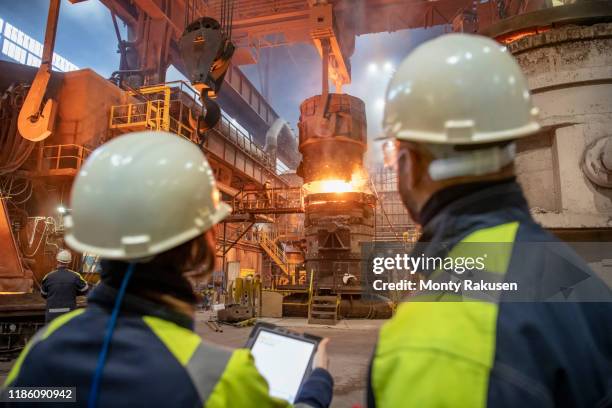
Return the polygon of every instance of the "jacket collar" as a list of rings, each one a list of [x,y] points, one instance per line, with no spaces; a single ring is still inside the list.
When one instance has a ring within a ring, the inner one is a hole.
[[[158,317],[162,319],[170,321],[178,325],[186,328],[192,330],[194,329],[194,320],[190,317],[182,313],[176,311],[164,305],[130,293],[126,293],[121,304],[121,311],[141,315],[148,315]],[[110,310],[114,307],[115,300],[117,293],[116,289],[102,282],[100,282],[88,296],[88,302]]]
[[[425,217],[422,235],[419,242],[458,241],[475,229],[516,220],[533,222],[529,212],[529,208],[521,188],[513,178],[506,180],[490,183],[475,183],[471,185],[455,186],[442,190],[434,195],[426,205],[423,212]]]

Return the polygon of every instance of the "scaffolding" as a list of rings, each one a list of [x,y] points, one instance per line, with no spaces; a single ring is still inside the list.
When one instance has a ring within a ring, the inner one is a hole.
[[[375,241],[390,241],[417,242],[420,233],[417,226],[411,219],[401,199],[398,189],[398,176],[396,171],[390,168],[386,168],[381,166],[371,173],[371,182],[377,198],[375,221]]]

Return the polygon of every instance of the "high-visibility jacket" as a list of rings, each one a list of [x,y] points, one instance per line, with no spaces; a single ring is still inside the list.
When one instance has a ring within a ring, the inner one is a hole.
[[[98,407],[205,407],[209,408],[250,407],[287,407],[291,405],[286,401],[269,396],[267,383],[257,370],[251,352],[245,349],[226,350],[204,342],[192,331],[193,321],[184,315],[128,292],[124,297],[101,380]],[[59,317],[39,331],[22,352],[6,379],[5,387],[76,387],[77,406],[87,407],[88,395],[116,292],[112,287],[100,282],[89,296],[87,308],[75,310]],[[326,407],[331,402],[332,380],[327,370],[315,369],[304,385],[295,406]]]
[[[432,302],[431,297],[423,299],[416,295],[399,306],[394,317],[382,327],[370,367],[368,398],[368,407],[521,407],[612,407],[612,299],[610,290],[565,243],[560,242],[533,221],[519,185],[512,181],[474,189],[466,196],[457,188],[443,194],[434,216],[428,220],[417,248],[420,254],[433,246],[447,248],[447,255],[452,257],[465,248],[474,249],[492,242],[498,250],[486,261],[487,273],[503,282],[517,282],[521,287],[521,301],[513,301],[511,292],[495,297],[457,302],[449,301]],[[559,284],[556,291],[582,301],[568,301],[556,296],[557,302],[542,301],[551,279]],[[563,283],[577,273],[582,275],[580,284],[573,285],[572,293]],[[582,288],[587,286],[598,302],[590,302]]]
[[[80,274],[65,267],[60,267],[44,276],[41,285],[41,296],[47,300],[46,318],[47,322],[64,313],[66,313],[76,308],[76,296],[83,295],[88,291],[88,284]]]

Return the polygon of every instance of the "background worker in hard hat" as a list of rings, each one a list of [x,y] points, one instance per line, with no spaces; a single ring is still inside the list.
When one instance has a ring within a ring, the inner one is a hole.
[[[260,195],[258,202],[258,208],[264,208],[269,207],[272,205],[273,201],[273,194],[272,183],[270,180],[266,180],[263,184],[263,190],[261,194]]]
[[[494,40],[478,36],[451,33],[423,44],[407,57],[391,80],[387,90],[384,123],[385,135],[393,139],[385,145],[387,163],[397,165],[400,195],[412,218],[424,228],[413,256],[434,254],[455,259],[457,255],[485,256],[483,271],[469,271],[493,282],[518,282],[518,291],[417,292],[400,305],[395,315],[381,330],[371,365],[368,398],[369,407],[584,407],[609,406],[612,402],[612,306],[609,288],[589,270],[588,266],[569,248],[535,223],[514,173],[515,140],[536,133],[539,128],[525,78],[511,55]],[[453,271],[425,270],[426,280],[451,279],[460,282],[470,277]],[[574,291],[562,290],[569,282]],[[579,285],[573,278],[581,275]]]
[[[67,244],[74,250],[98,254],[103,258],[101,283],[95,287],[88,299],[88,306],[58,318],[36,335],[20,356],[8,376],[5,385],[15,387],[76,387],[77,406],[100,407],[287,407],[289,403],[269,396],[267,383],[257,370],[250,350],[240,349],[232,352],[203,342],[193,330],[196,299],[187,277],[197,278],[212,271],[215,263],[215,239],[214,226],[229,214],[229,207],[222,203],[208,162],[196,145],[176,135],[160,132],[140,132],[119,137],[100,147],[89,157],[74,182],[71,197],[71,216],[65,218]],[[326,369],[327,361],[324,341],[316,358],[317,366],[305,383],[296,401],[303,406],[326,407],[331,402],[332,380]]]
[[[41,285],[41,296],[47,300],[46,311],[46,322],[48,323],[57,317],[76,308],[76,296],[83,295],[88,291],[88,285],[81,275],[68,267],[72,261],[72,256],[70,251],[64,249],[59,251],[56,256],[57,268],[46,275],[43,279]]]

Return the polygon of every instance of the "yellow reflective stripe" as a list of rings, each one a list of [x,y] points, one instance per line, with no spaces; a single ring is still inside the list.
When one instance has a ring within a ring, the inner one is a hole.
[[[41,341],[49,337],[49,336],[63,325],[73,318],[85,312],[85,308],[76,309],[68,313],[62,315],[56,318],[50,323],[47,326],[46,330],[42,336]]]
[[[143,320],[158,337],[180,363],[184,366],[188,363],[201,341],[200,337],[190,330],[184,328],[172,322],[152,316],[143,316]]]
[[[512,222],[478,230],[468,235],[450,251],[449,257],[456,258],[462,257],[475,259],[481,257],[487,272],[502,274],[506,273],[509,265],[513,249],[513,245],[519,225],[519,222]]]
[[[73,273],[79,277],[84,283],[88,283],[87,282],[80,273],[77,272],[69,269],[67,270]]]
[[[470,360],[478,364],[487,365],[491,360],[490,352],[494,350],[494,345],[481,343],[484,338],[495,335],[495,325],[497,314],[497,305],[487,302],[415,302],[403,302],[398,308],[395,316],[381,328],[380,336],[382,340],[377,347],[376,354],[380,355],[408,349],[436,349]]]
[[[270,396],[267,382],[256,369],[252,355],[248,349],[238,349],[233,352],[224,372],[204,406],[208,408],[255,407],[273,408],[290,407],[290,403],[284,400],[276,398]]]
[[[437,302],[408,302],[400,305],[394,318],[383,326],[372,365],[372,387],[377,406],[403,406],[410,407],[433,406],[457,406],[486,407],[490,369],[494,363],[498,309],[497,304],[488,302],[452,302],[453,295],[448,295],[447,301]],[[517,221],[478,230],[468,235],[450,251],[449,257],[480,257],[486,252],[485,265],[487,272],[506,274],[510,262],[513,246],[519,226]],[[479,246],[473,243],[493,244]],[[411,385],[407,391],[406,384]]]
[[[481,243],[489,243],[493,242],[506,243],[510,243],[514,242],[519,225],[519,222],[512,222],[478,230],[470,234],[463,239],[462,242]]]
[[[4,387],[8,387],[17,377],[21,369],[22,364],[29,352],[33,345],[38,342],[33,339],[27,344],[22,352],[11,369],[4,383]],[[43,330],[45,329],[40,329]]]
[[[66,268],[66,270],[76,275],[82,280],[86,283],[88,283],[87,282],[80,273],[77,272]],[[58,270],[53,270],[45,275],[42,280],[44,281],[48,276],[56,272]]]
[[[56,318],[48,325],[42,328],[28,343],[16,361],[6,379],[4,385],[6,387],[16,379],[21,369],[22,364],[32,347],[39,342],[49,337],[49,336],[63,325],[73,318],[79,315],[85,311],[85,309],[77,309],[69,313],[64,314]]]
[[[439,406],[486,407],[489,373],[493,363],[495,348],[495,334],[498,309],[496,304],[483,302],[410,302],[401,305],[394,318],[383,326],[372,367],[372,386],[377,406],[403,406],[408,407]]]
[[[57,271],[55,270],[54,270],[50,272],[45,275],[42,280],[43,281],[49,276],[55,272]]]

